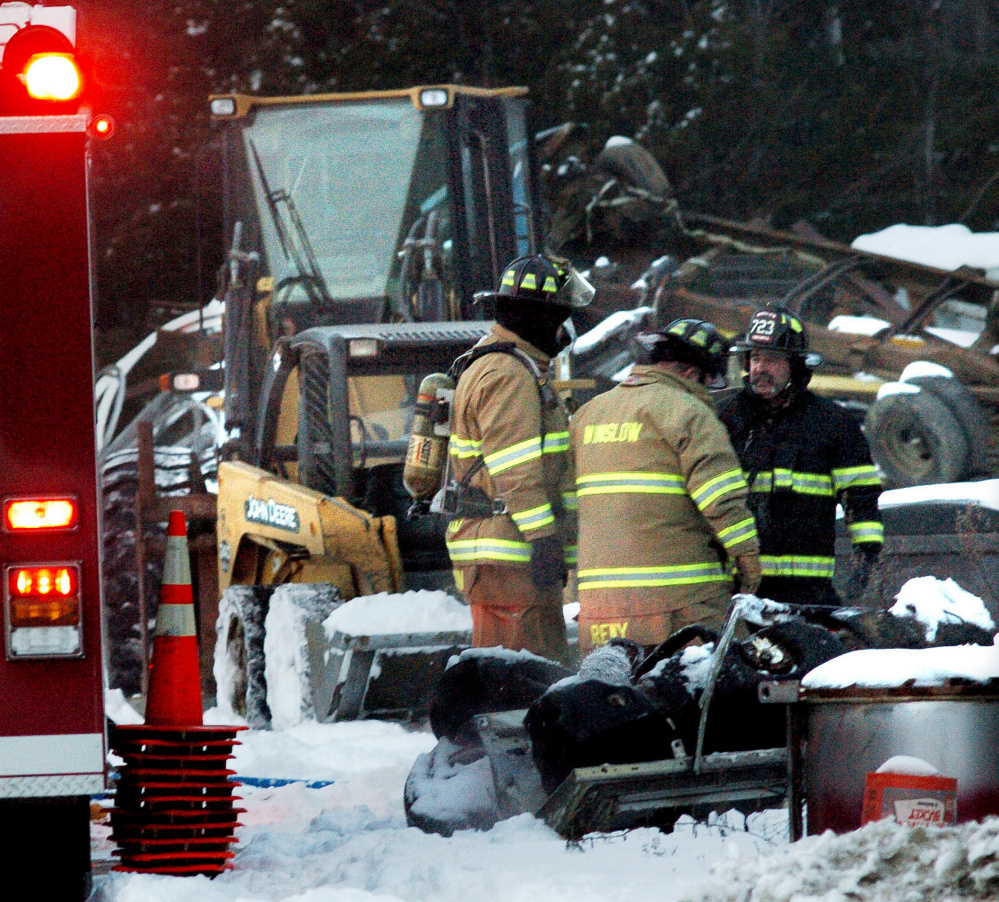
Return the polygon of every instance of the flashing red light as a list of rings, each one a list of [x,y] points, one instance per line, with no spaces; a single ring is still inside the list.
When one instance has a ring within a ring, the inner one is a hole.
[[[65,53],[38,53],[29,58],[19,78],[23,82],[30,97],[39,100],[66,101],[71,100],[79,96],[82,86],[82,79],[73,55]]]
[[[88,129],[89,133],[92,137],[104,139],[110,138],[115,132],[116,128],[115,120],[110,115],[102,114],[93,118],[90,123]]]
[[[79,571],[76,565],[32,565],[11,567],[8,572],[9,621],[12,627],[63,626],[79,624],[80,610],[79,585]]]
[[[3,502],[3,522],[6,529],[10,531],[49,530],[65,530],[77,528],[79,520],[79,508],[77,500],[72,497],[56,497],[52,498],[8,499]]]

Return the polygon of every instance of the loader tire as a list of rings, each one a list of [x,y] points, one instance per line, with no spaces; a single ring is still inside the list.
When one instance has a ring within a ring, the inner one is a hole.
[[[865,423],[865,430],[874,460],[880,469],[885,489],[954,482],[964,477],[969,468],[969,441],[965,430],[950,408],[934,393],[922,389],[917,393],[890,394],[878,399],[869,410]]]
[[[226,589],[219,603],[213,669],[217,690],[217,702],[222,711],[245,719],[250,728],[265,729],[270,726],[271,716],[267,701],[264,642],[265,634],[265,622],[274,586],[252,586],[236,585]]]
[[[919,377],[908,381],[932,394],[945,404],[963,429],[968,441],[967,471],[959,478],[970,478],[988,475],[988,455],[991,436],[990,419],[975,397],[956,377]]]
[[[109,688],[120,688],[127,697],[140,693],[142,680],[142,655],[139,611],[139,584],[136,551],[137,536],[136,499],[138,488],[138,470],[135,452],[126,451],[109,456],[102,461],[100,480],[102,512],[102,588]],[[148,617],[151,625],[156,611],[156,599],[161,577],[162,563],[152,554],[146,560],[145,589]],[[145,535],[150,542],[155,536],[156,524],[146,524]]]

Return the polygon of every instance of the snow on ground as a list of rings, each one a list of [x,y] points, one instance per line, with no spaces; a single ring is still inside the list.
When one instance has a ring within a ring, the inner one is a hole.
[[[990,818],[985,821],[944,828],[900,827],[888,819],[869,824],[857,831],[839,836],[831,832],[808,838],[764,857],[746,857],[736,853],[719,862],[695,887],[680,892],[682,902],[921,902],[931,900],[993,900],[999,897],[999,819]]]
[[[436,745],[429,729],[375,721],[331,724],[303,723],[282,731],[244,730],[232,764],[240,778],[288,784],[240,788],[242,814],[233,869],[214,879],[98,872],[92,902],[408,902],[617,902],[622,899],[648,899],[663,902],[893,902],[999,898],[999,819],[932,830],[903,827],[886,820],[838,837],[830,833],[788,844],[786,812],[772,811],[744,818],[732,812],[705,825],[682,818],[672,834],[646,829],[590,837],[568,844],[538,819],[524,814],[484,831],[460,831],[448,839],[407,827],[402,799],[405,780],[415,759]],[[937,680],[956,675],[980,680],[999,674],[999,647],[902,651],[851,652],[828,663],[805,680],[810,685],[867,684],[873,676]],[[981,601],[943,580],[912,580],[899,596],[899,606],[915,613],[928,629],[956,614],[977,622]],[[119,693],[109,693],[107,711],[119,723],[138,719]],[[95,860],[112,858],[108,827],[94,825]],[[695,675],[708,661],[704,649],[693,649],[688,669]],[[226,717],[216,709],[206,713],[206,722],[221,723]],[[842,677],[822,675],[823,668],[838,668]]]
[[[741,815],[729,815],[710,826],[681,822],[671,836],[649,829],[593,837],[569,845],[535,817],[524,815],[501,823],[488,832],[462,831],[447,839],[406,827],[402,800],[404,782],[415,757],[436,744],[431,732],[388,723],[366,721],[338,724],[304,724],[282,732],[248,730],[241,733],[234,766],[240,776],[335,782],[319,786],[300,782],[269,788],[242,787],[243,806],[234,868],[216,878],[107,873],[95,877],[94,902],[334,902],[389,902],[393,900],[568,902],[609,902],[625,898],[675,900],[683,884],[700,879],[712,863],[730,855],[754,856],[759,851],[784,844],[788,822],[783,811],[751,816],[747,826]],[[103,855],[110,854],[106,828],[96,827]]]

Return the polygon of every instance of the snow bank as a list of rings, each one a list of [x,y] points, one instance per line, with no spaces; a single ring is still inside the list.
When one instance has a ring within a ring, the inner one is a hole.
[[[336,633],[358,636],[470,631],[472,627],[470,608],[443,591],[419,590],[395,594],[383,593],[351,599],[332,612],[322,624],[328,637],[331,641]]]
[[[999,511],[999,478],[980,481],[919,486],[882,492],[879,501],[879,507],[883,509],[900,505],[933,501],[976,504]]]
[[[982,683],[999,677],[999,647],[994,646],[959,646],[915,650],[907,649],[865,650],[850,652],[824,663],[807,674],[801,682],[805,689],[883,688],[897,688],[910,684],[914,686],[938,686],[950,680],[965,680]]]
[[[840,656],[817,667],[804,677],[801,684],[805,689],[896,688],[908,684],[916,686],[933,686],[957,679],[983,683],[999,676],[999,646],[967,645],[925,649],[891,649],[855,651]],[[933,641],[940,626],[945,623],[968,622],[991,632],[996,626],[981,599],[961,587],[952,579],[942,580],[929,576],[911,579],[902,586],[890,611],[894,616],[913,618],[924,626],[927,641]]]
[[[890,612],[897,617],[912,617],[924,625],[926,639],[929,643],[935,640],[939,626],[944,623],[970,623],[990,632],[996,626],[981,599],[964,589],[952,579],[941,580],[932,576],[912,578],[903,585]]]
[[[696,886],[679,895],[681,902],[873,902],[907,902],[911,900],[985,900],[999,897],[999,818],[989,818],[983,822],[931,829],[898,826],[890,818],[872,823],[854,832],[838,836],[829,831],[820,836],[808,837],[777,852],[751,859],[735,854],[716,865]]]
[[[999,233],[973,233],[963,224],[951,224],[937,227],[915,226],[897,224],[875,233],[858,236],[852,243],[853,248],[950,271],[967,266],[985,270],[989,278],[999,277]]]

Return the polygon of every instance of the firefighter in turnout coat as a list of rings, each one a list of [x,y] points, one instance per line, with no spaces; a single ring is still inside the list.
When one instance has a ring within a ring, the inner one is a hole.
[[[856,420],[838,405],[807,390],[812,369],[821,363],[821,356],[809,352],[805,327],[795,316],[779,308],[756,311],[744,340],[735,347],[747,356],[748,384],[720,413],[740,459],[750,487],[749,501],[760,533],[763,578],[758,595],[787,603],[833,605],[842,604],[833,588],[836,505],[841,503],[856,562],[851,594],[860,594],[882,548],[883,530],[878,507],[880,484],[866,440]]]
[[[547,376],[550,359],[560,349],[559,330],[574,308],[589,304],[594,288],[564,260],[539,254],[516,259],[507,266],[494,296],[496,326],[468,355],[457,384],[453,405],[449,484],[452,496],[447,543],[457,585],[471,606],[474,646],[526,649],[553,660],[566,661],[568,650],[563,612],[563,591],[569,565],[575,564],[575,498],[567,413]]]
[[[571,432],[576,471],[579,525],[578,573],[580,649],[584,651],[620,636],[646,645],[656,645],[683,626],[699,622],[717,628],[721,626],[734,589],[752,593],[759,580],[758,543],[755,524],[746,504],[747,488],[739,463],[705,386],[724,383],[728,348],[712,324],[697,319],[679,319],[661,331],[639,337],[649,352],[649,365],[636,365],[623,383],[583,405],[573,418]]]

